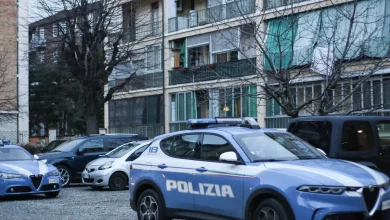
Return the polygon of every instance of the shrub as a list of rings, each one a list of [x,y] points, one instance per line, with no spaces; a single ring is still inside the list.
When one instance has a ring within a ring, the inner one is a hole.
[[[34,155],[35,154],[36,154],[40,153],[41,149],[40,145],[39,145],[35,143],[29,143],[21,145],[21,147],[28,151],[30,153]]]

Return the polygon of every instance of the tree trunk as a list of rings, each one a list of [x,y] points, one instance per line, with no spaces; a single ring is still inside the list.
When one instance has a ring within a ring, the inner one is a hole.
[[[87,134],[98,134],[99,129],[98,126],[98,113],[99,109],[97,108],[96,101],[98,101],[93,98],[89,98],[87,102],[87,104],[86,129]]]

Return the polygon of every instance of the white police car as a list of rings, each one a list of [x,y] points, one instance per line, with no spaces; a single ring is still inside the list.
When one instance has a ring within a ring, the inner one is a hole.
[[[4,145],[0,143],[0,196],[6,196],[26,194],[45,194],[48,198],[57,197],[61,189],[61,178],[57,168],[51,165],[35,160],[31,154],[19,146],[13,145]]]
[[[138,219],[151,219],[162,220],[176,218],[217,219],[282,220],[331,220],[390,219],[390,203],[389,178],[383,174],[360,164],[340,160],[328,159],[321,153],[307,143],[289,133],[271,129],[260,129],[252,118],[236,119],[220,119],[208,119],[188,120],[191,129],[157,137],[139,158],[132,163],[130,178],[130,206],[137,211]]]

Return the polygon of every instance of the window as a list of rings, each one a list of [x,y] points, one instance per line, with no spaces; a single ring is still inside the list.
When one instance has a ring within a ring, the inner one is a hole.
[[[226,152],[233,151],[235,151],[234,147],[228,142],[223,138],[215,135],[204,135],[202,143],[201,152],[201,159],[207,161],[219,161],[220,155]]]
[[[215,58],[214,58],[216,63],[221,63],[233,61],[237,61],[238,59],[238,51],[230,51],[232,52],[217,54],[215,54]]]
[[[198,118],[197,117],[197,100],[196,93],[194,92],[186,92],[184,93],[179,93],[172,95],[171,100],[171,104],[172,116],[171,120],[174,121],[184,121],[188,119]]]
[[[330,122],[320,121],[313,121],[311,122],[298,122],[291,124],[289,128],[288,127],[288,132],[289,132],[297,136],[306,141],[312,145],[323,150],[326,154],[329,154],[330,149],[330,145],[332,130],[332,125]]]
[[[188,159],[199,159],[199,152],[198,141],[199,135],[195,134],[196,135],[184,135],[172,137],[161,141],[161,149],[169,156]]]
[[[159,45],[154,45],[156,46],[152,46],[147,49],[147,55],[146,53],[147,59],[147,64],[146,62],[147,70],[150,71],[157,70],[161,70],[161,49]]]
[[[60,22],[58,25],[58,35],[62,35],[67,33],[67,26],[65,22]]]
[[[209,54],[209,45],[204,46],[196,47],[192,48],[188,48],[188,66],[193,67],[197,67],[209,64],[209,59],[210,61]]]
[[[59,51],[57,48],[53,53],[53,63],[56,63],[54,64],[58,63]]]
[[[386,121],[378,123],[378,130],[380,142],[380,147],[383,148],[389,148],[390,146],[390,121]]]
[[[57,24],[53,24],[52,30],[53,32],[53,37],[58,37],[58,25]]]
[[[44,63],[44,57],[45,59],[44,52],[45,51],[39,51],[37,55],[38,55],[38,62],[40,63]]]
[[[39,35],[40,39],[45,39],[45,31],[44,27],[40,27],[39,30]]]
[[[84,153],[91,153],[100,152],[104,152],[104,143],[103,139],[92,139],[94,140],[89,140],[80,146],[79,151],[83,152]]]
[[[218,115],[213,115],[213,117],[257,117],[257,90],[256,86],[244,86],[240,87],[236,87],[223,89],[219,90],[219,95],[218,93],[219,101],[218,99],[219,105],[219,110]]]
[[[371,150],[375,148],[375,142],[373,133],[372,128],[370,123],[365,121],[348,121],[350,122],[345,122],[343,126],[342,137],[342,149],[345,151],[364,151]]]
[[[131,142],[134,139],[128,138],[110,138],[112,139],[107,139],[107,146],[109,151],[110,151],[118,147],[123,144]]]
[[[152,35],[154,35],[158,34],[158,29],[159,25],[158,18],[159,20],[158,16],[159,18],[158,12],[159,6],[158,2],[156,2],[152,4],[152,11],[151,16],[152,16],[151,20],[152,24]]]
[[[127,161],[133,161],[139,157],[146,149],[146,148],[150,146],[149,144],[145,144],[147,145],[143,146],[134,152],[128,157]]]

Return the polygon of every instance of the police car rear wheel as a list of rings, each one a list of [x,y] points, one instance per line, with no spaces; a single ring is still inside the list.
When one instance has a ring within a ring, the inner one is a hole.
[[[284,207],[278,200],[271,198],[272,199],[267,199],[261,202],[257,207],[253,215],[252,220],[288,220],[288,216],[285,208]]]
[[[124,190],[126,188],[127,182],[127,178],[124,174],[120,173],[115,173],[110,177],[109,182],[109,187],[110,189],[115,191]]]
[[[158,195],[154,190],[150,189],[148,189],[143,192],[139,198],[137,204],[137,212],[138,220],[165,220],[164,213],[164,209],[162,206],[161,201]]]

